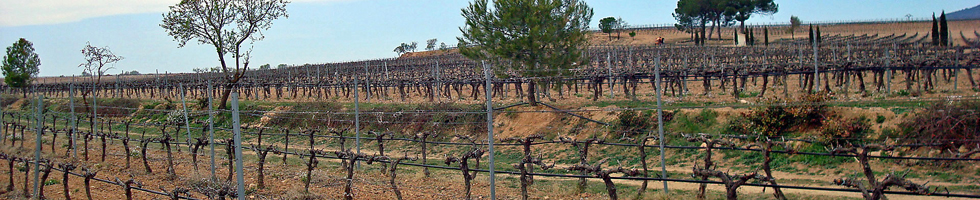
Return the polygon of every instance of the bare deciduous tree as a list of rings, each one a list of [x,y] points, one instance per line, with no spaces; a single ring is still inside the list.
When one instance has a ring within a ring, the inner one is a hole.
[[[188,41],[195,40],[200,44],[210,44],[215,48],[226,84],[223,88],[219,109],[227,108],[227,100],[235,84],[245,76],[251,55],[251,46],[244,50],[242,45],[249,45],[265,38],[261,31],[271,29],[272,21],[281,17],[288,17],[285,6],[290,2],[286,0],[184,0],[174,6],[170,6],[170,11],[164,14],[160,26],[179,43],[179,47],[184,47]],[[230,54],[233,65],[228,64],[225,57]]]
[[[90,78],[92,81],[94,86],[101,82],[101,78],[108,70],[115,69],[114,64],[124,59],[124,57],[118,56],[111,52],[108,46],[104,47],[97,47],[93,46],[89,42],[81,51],[85,58],[85,62],[77,66],[83,68],[83,72],[90,74]],[[96,91],[94,87],[91,91],[82,91],[83,98],[89,94],[89,92]]]

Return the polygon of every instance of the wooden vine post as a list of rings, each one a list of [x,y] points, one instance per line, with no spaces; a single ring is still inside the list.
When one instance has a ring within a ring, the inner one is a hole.
[[[353,188],[354,176],[354,171],[356,163],[360,160],[366,160],[366,164],[370,165],[371,164],[376,161],[384,160],[384,157],[378,156],[369,156],[362,153],[358,153],[349,150],[345,151],[338,151],[334,152],[337,157],[341,159],[346,160],[344,168],[346,172],[344,192],[344,200],[354,200]],[[326,152],[317,151],[323,154]],[[314,152],[312,149],[310,153]]]
[[[407,154],[403,156],[398,158],[381,157],[389,162],[390,166],[388,169],[389,178],[389,183],[398,200],[403,200],[402,194],[398,188],[396,183],[397,169],[398,165],[405,160],[415,161],[418,160],[417,157],[408,157]]]
[[[181,194],[187,195],[189,191],[186,189],[179,187],[177,187],[172,190],[168,191],[161,187],[160,189],[165,193],[166,193],[170,200],[178,200],[181,198]],[[230,189],[226,188],[223,188],[220,193],[224,193],[219,196],[219,200],[223,200],[225,195],[235,195],[234,192],[229,192],[228,190]]]
[[[472,184],[471,181],[476,177],[477,171],[470,172],[469,159],[475,159],[475,167],[479,169],[479,160],[485,152],[485,150],[478,148],[475,142],[475,140],[466,136],[457,135],[456,138],[470,141],[472,145],[471,149],[461,155],[457,156],[447,156],[444,162],[447,166],[451,166],[454,163],[459,163],[461,173],[464,180],[465,188],[465,194],[464,199],[471,199],[471,188]]]
[[[147,160],[148,156],[147,149],[148,151],[148,145],[154,140],[152,139],[143,139],[139,142],[141,142],[141,154],[142,154],[141,158],[143,162],[144,168],[147,174],[153,173],[152,172],[152,170]],[[145,131],[144,129],[144,133],[145,135]]]
[[[704,166],[699,169],[712,169],[713,165],[712,158],[712,149],[718,146],[718,145],[731,147],[735,145],[731,141],[720,139],[712,139],[710,135],[704,134],[699,134],[698,136],[686,135],[687,134],[683,135],[688,141],[693,142],[702,142],[704,146],[706,151],[704,161]],[[697,199],[705,199],[707,183],[700,183]],[[704,173],[699,175],[702,181],[706,181],[711,174],[709,173]]]
[[[264,128],[260,128],[258,134],[258,145],[252,145],[252,149],[257,152],[258,158],[258,168],[257,172],[258,184],[258,188],[265,188],[265,184],[264,179],[265,177],[264,172],[264,168],[267,156],[270,151],[279,152],[274,150],[274,146],[270,145],[263,147],[262,144],[262,137]]]
[[[314,131],[309,131],[309,137],[310,147],[308,151],[309,153],[309,159],[306,164],[307,165],[307,169],[305,185],[305,192],[309,194],[309,187],[312,180],[312,172],[318,164],[319,162],[316,157],[317,154],[326,155],[321,151],[314,149]]]
[[[235,172],[234,174],[235,166],[234,168],[236,156],[235,158],[234,143],[234,139],[224,139],[225,148],[228,160],[228,175],[226,179],[227,181],[231,181],[233,179]]]
[[[138,187],[142,187],[142,183],[136,182],[135,180],[131,179],[130,179],[126,181],[121,181],[120,179],[116,178],[115,182],[116,184],[121,186],[124,188],[125,194],[127,200],[131,200],[133,199],[132,190],[132,186],[135,184],[137,188]]]
[[[312,170],[317,166],[319,162],[316,158],[317,151],[311,149],[311,150],[307,151],[310,153],[309,158],[309,159],[306,164],[307,165],[307,169],[306,178],[304,182],[304,188],[306,193],[309,193],[309,188],[312,181]]]
[[[587,165],[580,164],[569,167],[567,170],[574,171],[583,171],[587,173],[591,173],[595,175],[595,177],[602,179],[604,183],[608,193],[610,200],[617,200],[618,198],[617,191],[615,185],[612,181],[611,175],[615,173],[621,173],[627,176],[635,176],[639,174],[639,171],[634,169],[627,170],[621,167],[610,169],[605,170],[601,168],[601,165],[607,162],[609,158],[604,158],[598,162],[593,165]]]
[[[385,142],[385,136],[389,136],[387,137],[389,138],[393,137],[391,133],[386,133],[370,131],[369,133],[375,135],[375,139],[378,145],[378,156],[383,157],[385,156],[385,150],[384,146]],[[387,163],[381,163],[382,169],[380,173],[385,174],[387,170]]]
[[[520,170],[521,174],[520,173],[521,191],[522,199],[527,200],[529,197],[527,191],[528,186],[533,184],[533,176],[529,173],[533,173],[533,168],[535,164],[546,170],[555,166],[555,164],[548,165],[543,162],[540,157],[532,157],[530,148],[534,141],[535,140],[541,140],[545,138],[539,134],[535,134],[524,138],[515,137],[503,139],[502,142],[515,142],[522,145],[524,154],[522,159],[516,164],[514,164],[515,169]]]
[[[284,153],[283,154],[282,163],[284,166],[287,165],[287,157],[289,150],[289,138],[290,134],[288,130],[288,129],[283,128],[281,130],[285,138],[284,146],[285,144],[285,146],[283,150]]]
[[[639,151],[640,157],[640,163],[643,169],[643,170],[639,175],[643,177],[649,177],[648,166],[646,160],[647,154],[645,149],[647,141],[651,139],[655,139],[659,140],[659,138],[655,136],[647,136],[641,138],[637,140],[637,146]],[[637,198],[642,198],[643,195],[648,186],[648,180],[643,180],[641,185],[637,192]],[[661,177],[666,177],[665,175]]]
[[[29,185],[30,181],[29,182],[30,169],[30,165],[31,161],[27,158],[20,158],[20,160],[24,165],[23,169],[21,170],[24,172],[23,187],[22,194],[23,194],[25,198],[29,198],[32,193],[30,193],[29,189],[30,189],[28,185]]]
[[[129,132],[130,130],[131,121],[126,121],[125,126],[125,137],[121,138],[122,143],[124,147],[125,155],[126,153],[126,164],[125,169],[129,169],[131,165],[131,150],[129,146],[130,140]]]
[[[769,181],[768,177],[760,175],[756,172],[748,174],[740,175],[730,175],[726,173],[719,171],[708,169],[703,169],[695,165],[693,171],[696,176],[707,177],[717,177],[721,179],[725,186],[726,192],[726,200],[737,200],[737,189],[746,183],[750,180],[755,179],[762,181]]]
[[[13,155],[9,155],[4,153],[0,153],[0,158],[2,158],[8,161],[8,179],[9,181],[7,185],[6,190],[8,192],[13,192],[14,190],[14,166],[15,162],[19,159],[17,157]]]
[[[833,155],[851,155],[856,156],[858,161],[862,168],[863,173],[866,177],[868,183],[867,185],[853,177],[840,178],[833,180],[835,184],[847,187],[857,188],[862,192],[862,196],[867,200],[878,200],[884,198],[884,191],[893,186],[899,186],[909,191],[920,194],[929,195],[934,193],[934,191],[930,191],[928,186],[923,185],[919,185],[905,179],[905,175],[900,176],[893,174],[886,175],[886,178],[880,181],[875,178],[874,172],[871,168],[868,154],[872,151],[894,151],[896,146],[876,144],[867,144],[860,147],[836,147],[829,152]]]
[[[344,135],[342,134],[347,131],[345,130],[341,131],[337,131],[335,130],[330,132],[336,135],[337,135],[338,141],[340,147],[340,151],[345,153],[348,149],[346,146],[346,139]],[[345,169],[343,170],[347,170],[348,165],[347,164],[347,160],[345,159],[341,159],[341,166]]]
[[[774,198],[783,200],[787,199],[785,195],[780,188],[778,184],[772,174],[772,166],[771,168],[772,157],[771,153],[774,147],[779,146],[790,153],[795,154],[797,150],[794,149],[784,141],[774,141],[767,137],[763,136],[758,138],[758,142],[749,146],[748,148],[762,146],[763,157],[762,170],[766,173],[765,176],[766,179],[760,179],[770,183],[774,191]]]
[[[415,135],[413,139],[417,141],[418,141],[421,146],[421,150],[422,162],[423,164],[427,164],[427,139],[431,137],[438,136],[434,133],[424,132],[423,133],[419,133]],[[429,177],[430,176],[429,167],[428,168],[427,166],[423,168],[423,172],[425,177]]]
[[[578,149],[579,157],[579,165],[585,166],[588,165],[588,154],[590,145],[595,144],[601,144],[606,142],[594,136],[590,138],[582,141],[576,140],[566,137],[559,137],[559,140],[563,143],[571,144],[574,147]],[[579,181],[577,189],[578,193],[583,193],[587,185],[587,180],[584,178],[579,178]],[[581,175],[586,175],[590,172],[583,168],[579,170]]]
[[[174,169],[172,150],[170,145],[171,143],[174,139],[170,137],[170,135],[164,132],[162,138],[159,139],[159,142],[162,143],[166,151],[167,155],[167,175],[168,179],[173,180],[177,179],[176,178],[175,167]]]
[[[198,170],[198,153],[202,146],[209,145],[209,142],[207,138],[204,138],[203,129],[202,132],[201,137],[195,138],[195,139],[194,143],[190,146],[192,147],[191,151],[192,161],[195,172],[199,171]]]
[[[38,199],[46,199],[44,193],[44,188],[46,184],[43,183],[47,182],[47,180],[52,170],[53,164],[48,160],[45,159],[41,161],[37,164],[43,165],[44,167],[41,172],[42,174],[40,180],[38,180],[39,187],[38,194]]]
[[[92,200],[91,192],[90,191],[91,187],[90,183],[91,179],[95,177],[97,175],[98,171],[93,171],[86,167],[82,167],[82,171],[83,171],[82,175],[84,179],[83,184],[84,182],[86,196],[88,200]]]
[[[71,200],[70,194],[69,191],[69,182],[68,178],[70,174],[69,173],[77,167],[72,163],[70,162],[66,162],[68,163],[63,163],[59,164],[59,167],[63,170],[62,177],[63,193],[65,197],[65,200]]]

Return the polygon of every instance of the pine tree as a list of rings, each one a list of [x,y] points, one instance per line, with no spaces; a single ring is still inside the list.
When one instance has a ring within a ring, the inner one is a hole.
[[[537,78],[547,78],[565,76],[571,69],[581,65],[588,55],[586,49],[589,32],[588,28],[594,11],[582,0],[557,0],[537,1],[515,0],[495,0],[491,2],[487,0],[475,0],[462,10],[462,15],[465,19],[465,26],[460,28],[462,36],[458,37],[460,54],[474,60],[495,60],[512,61],[509,65],[497,67],[493,70],[520,70],[520,76],[529,78],[526,98],[533,107],[537,105]]]
[[[701,44],[702,43],[700,34],[696,33],[694,35],[695,37],[694,42],[695,40],[695,45],[700,46]]]
[[[946,16],[944,11],[943,11],[939,19],[939,34],[940,38],[941,46],[947,46],[949,43],[949,29],[948,29]]]
[[[7,86],[23,90],[23,96],[27,98],[27,89],[37,77],[41,63],[40,59],[33,46],[33,43],[23,38],[21,38],[10,46],[6,48],[6,54],[4,54],[2,62],[0,66],[2,66],[3,81]]]

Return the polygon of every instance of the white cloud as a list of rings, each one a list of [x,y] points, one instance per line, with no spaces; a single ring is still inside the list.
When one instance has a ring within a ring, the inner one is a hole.
[[[0,6],[0,26],[8,27],[12,26],[54,24],[80,21],[86,19],[96,17],[126,14],[147,13],[158,13],[167,12],[169,6],[177,3],[181,0],[4,0]],[[293,0],[296,2],[333,2],[350,1],[352,0]]]

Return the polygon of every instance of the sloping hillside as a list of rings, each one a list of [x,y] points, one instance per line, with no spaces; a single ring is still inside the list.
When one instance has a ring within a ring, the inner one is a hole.
[[[950,20],[961,20],[976,19],[980,19],[980,5],[974,7],[965,9],[947,14],[947,19]]]

